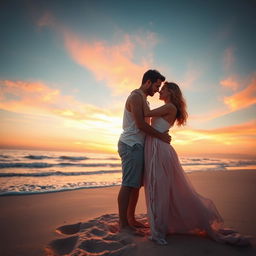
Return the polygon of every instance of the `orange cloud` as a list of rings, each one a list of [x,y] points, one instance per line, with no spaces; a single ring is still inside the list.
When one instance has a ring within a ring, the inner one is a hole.
[[[228,106],[231,111],[235,111],[244,108],[246,108],[256,103],[256,77],[253,77],[251,81],[247,87],[243,90],[229,97],[225,97],[224,100],[225,104]]]
[[[220,84],[224,87],[230,88],[230,89],[234,90],[238,89],[239,85],[239,84],[235,79],[234,77],[229,77],[225,79],[220,82]]]
[[[173,144],[177,147],[178,151],[185,153],[194,154],[202,154],[207,153],[211,154],[215,153],[224,154],[242,154],[255,155],[255,151],[256,141],[254,136],[256,132],[256,120],[254,120],[249,122],[237,125],[230,126],[216,129],[209,130],[197,129],[174,129],[173,134]]]
[[[52,89],[47,85],[41,82],[14,81],[8,80],[0,80],[1,91],[0,100],[1,98],[0,107],[2,109],[12,111],[19,113],[50,114],[59,116],[70,119],[77,120],[101,120],[97,115],[111,115],[111,110],[104,110],[100,108],[96,107],[92,105],[82,103],[74,99],[72,96],[62,95],[59,90]]]
[[[231,113],[231,111],[229,110],[218,108],[220,109],[216,109],[210,112],[205,114],[193,115],[189,115],[189,119],[188,121],[190,120],[199,122],[203,122],[211,120],[225,115]]]
[[[23,114],[29,114],[30,118],[26,115],[22,118],[11,118],[12,114],[7,113],[5,118],[2,119],[0,146],[6,147],[10,146],[15,147],[24,147],[41,148],[62,149],[86,150],[115,151],[117,140],[121,131],[121,111],[120,106],[113,106],[106,110],[78,101],[71,96],[63,95],[60,91],[50,88],[47,84],[40,82],[31,82],[21,81],[1,80],[0,85],[1,98],[0,105],[0,109]]]
[[[179,134],[185,137],[188,144],[189,142],[206,139],[221,141],[225,142],[225,140],[223,140],[223,136],[230,139],[237,139],[237,137],[240,137],[247,138],[254,135],[256,132],[256,120],[252,120],[252,121],[236,125],[209,130],[197,129],[175,129],[175,134]]]
[[[14,95],[18,97],[19,98],[27,98],[29,97],[39,99],[40,97],[42,101],[48,101],[48,102],[56,100],[56,96],[60,94],[58,90],[53,90],[51,89],[41,82],[36,82],[18,81],[4,80],[0,80],[1,92],[1,97],[4,97],[4,95]]]
[[[226,115],[244,108],[247,108],[251,106],[256,103],[256,76],[254,73],[249,79],[244,81],[238,82],[238,79],[233,78],[235,77],[230,77],[226,79],[221,81],[220,83],[222,86],[232,88],[232,90],[236,90],[241,87],[245,85],[245,89],[242,90],[228,97],[224,97],[223,99],[224,107],[220,107],[215,109],[209,113],[201,115],[190,115],[190,120],[195,120],[201,122],[207,121]]]
[[[254,120],[244,123],[231,126],[220,128],[212,130],[214,134],[224,134],[230,136],[234,136],[234,135],[246,137],[255,135],[256,131],[256,120]]]
[[[85,38],[82,38],[70,31],[56,20],[52,14],[47,12],[37,21],[37,26],[40,27],[48,26],[52,28],[63,38],[66,49],[74,61],[83,67],[91,71],[97,80],[101,80],[106,82],[106,85],[112,89],[113,93],[118,94],[126,93],[139,86],[144,72],[152,66],[153,60],[153,47],[157,44],[158,40],[156,34],[152,32],[139,31],[133,34],[125,34],[119,31],[116,31],[120,40],[120,43],[114,43],[110,45],[109,42],[103,41],[90,41]]]
[[[64,35],[65,45],[72,58],[79,64],[92,72],[98,80],[104,80],[113,91],[118,94],[132,90],[140,85],[143,73],[150,67],[150,56],[148,60],[143,59],[140,64],[133,62],[134,56],[133,52],[135,48],[144,46],[141,42],[143,40],[147,41],[155,36],[151,33],[147,34],[144,38],[139,38],[138,34],[135,39],[129,35],[125,35],[122,43],[111,46],[107,45],[107,43],[99,41],[91,43],[85,40],[82,40],[72,33],[65,31]]]

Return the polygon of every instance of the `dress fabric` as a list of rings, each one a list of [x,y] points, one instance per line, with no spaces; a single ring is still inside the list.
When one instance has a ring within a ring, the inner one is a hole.
[[[161,244],[166,244],[166,235],[171,234],[194,234],[208,236],[218,242],[225,243],[245,245],[249,243],[248,239],[229,229],[223,229],[223,220],[213,202],[197,193],[185,173],[179,161],[177,154],[172,146],[156,138],[150,136],[146,136],[145,147],[144,151],[145,157],[144,184],[146,201],[151,234],[151,239]],[[152,118],[152,127],[161,132],[169,131],[170,125],[165,119],[159,117],[157,118]]]

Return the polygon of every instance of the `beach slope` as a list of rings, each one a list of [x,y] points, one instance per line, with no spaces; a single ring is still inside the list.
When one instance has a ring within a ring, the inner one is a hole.
[[[228,255],[256,255],[255,239],[250,247],[238,247],[220,244],[206,238],[184,235],[178,235],[168,236],[168,246],[159,246],[148,240],[146,236],[140,237],[120,236],[117,231],[117,204],[116,199],[120,187],[105,187],[107,188],[87,189],[54,193],[0,197],[0,224],[1,228],[0,237],[1,244],[0,255],[11,256],[38,256],[53,253],[61,255],[74,253],[76,246],[80,241],[80,250],[103,255],[107,252],[111,255],[146,255],[150,256],[159,255]],[[256,220],[255,216],[256,204],[256,171],[247,170],[233,171],[198,172],[188,174],[189,178],[199,193],[212,199],[225,221],[225,226],[233,228],[242,234],[249,235],[256,237]],[[142,188],[137,209],[138,218],[144,221],[146,211],[143,188]]]

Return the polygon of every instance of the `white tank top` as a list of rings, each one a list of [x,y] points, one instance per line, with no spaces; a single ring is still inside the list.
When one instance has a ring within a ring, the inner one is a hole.
[[[143,131],[139,130],[136,124],[132,113],[130,112],[125,108],[123,118],[123,131],[121,135],[120,136],[120,141],[130,146],[132,146],[137,143],[142,144],[140,145],[144,146],[145,137],[145,133]]]

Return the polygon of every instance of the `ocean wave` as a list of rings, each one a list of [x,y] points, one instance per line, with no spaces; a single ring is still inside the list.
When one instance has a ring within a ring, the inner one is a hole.
[[[49,159],[53,159],[55,157],[51,157],[43,155],[26,155],[28,156],[24,156],[24,158],[35,160]]]
[[[52,159],[64,160],[73,161],[81,161],[90,159],[91,160],[118,160],[120,159],[116,157],[99,158],[92,158],[85,156],[65,156],[65,155],[53,157],[54,156],[40,155],[28,155],[23,157],[24,158],[34,160]],[[4,155],[0,155],[0,158],[9,158],[9,156]]]
[[[59,166],[64,167],[68,166],[87,167],[117,167],[122,166],[118,163],[93,163],[83,164],[69,163],[65,162],[56,164],[51,164],[43,162],[39,162],[25,163],[23,162],[19,163],[15,162],[17,163],[0,163],[0,169],[7,168],[39,168],[37,169],[44,168],[49,168]]]
[[[120,170],[100,170],[98,171],[80,172],[68,172],[54,171],[50,172],[34,173],[0,173],[0,177],[39,177],[56,176],[72,176],[89,175],[93,175],[111,173],[119,173],[122,171]]]
[[[3,158],[6,159],[11,157],[7,155],[4,155],[0,154],[0,158]]]
[[[59,159],[64,160],[78,161],[90,159],[87,157],[81,157],[67,156],[60,156]]]
[[[120,158],[114,157],[109,157],[103,158],[105,157],[99,158],[90,157],[82,156],[77,157],[71,156],[60,156],[59,159],[63,160],[76,161],[89,160],[87,159],[94,160],[120,160]]]
[[[40,162],[26,163],[20,162],[22,163],[17,163],[18,162],[14,163],[0,163],[0,169],[7,168],[47,168],[52,167],[55,165],[53,164],[46,163]]]
[[[120,167],[121,163],[89,163],[67,162],[52,163],[42,162],[9,162],[4,161],[0,162],[0,169],[7,168],[35,168],[40,169],[44,168],[61,167],[70,167],[68,166],[75,167]],[[234,161],[212,162],[189,162],[181,163],[181,165],[185,167],[194,166],[213,166],[221,168],[228,167],[239,167],[256,165],[256,161],[254,160],[250,160],[252,161]]]
[[[182,162],[181,160],[181,165],[184,166],[189,166],[202,165],[206,166],[209,165],[213,165],[222,167],[237,166],[245,166],[256,165],[256,161],[254,160],[246,161],[248,160],[231,161],[233,160],[223,161],[219,161],[219,162],[211,160],[211,162],[205,162],[201,161],[197,162]]]
[[[120,158],[118,157],[110,157],[106,158],[89,158],[92,160],[120,160]]]
[[[231,161],[233,162],[229,163],[229,166],[245,166],[256,165],[256,161],[255,160],[249,161],[244,161],[238,160],[240,161]]]
[[[115,182],[85,182],[71,183],[67,183],[61,186],[55,185],[50,185],[30,184],[23,184],[19,186],[11,186],[3,190],[0,190],[0,196],[13,195],[35,194],[48,193],[56,192],[60,192],[74,190],[92,188],[98,188],[116,186],[121,184],[120,180]]]
[[[81,156],[77,157],[71,156],[63,156],[55,157],[43,155],[26,155],[28,156],[24,156],[24,158],[29,159],[35,160],[50,159],[58,159],[63,160],[76,161],[80,161],[90,159],[87,157]]]
[[[222,166],[226,164],[224,163],[211,163],[211,162],[209,163],[205,162],[207,163],[201,162],[196,162],[198,163],[192,162],[188,162],[184,163],[181,163],[182,166],[195,166],[199,165],[198,166],[202,165],[206,166],[207,165],[212,165],[217,166],[215,165]]]

